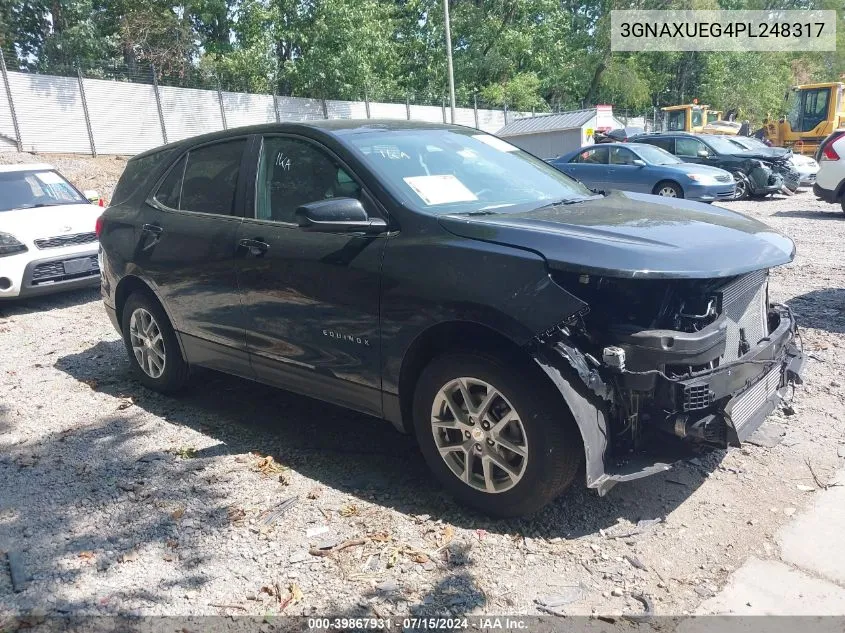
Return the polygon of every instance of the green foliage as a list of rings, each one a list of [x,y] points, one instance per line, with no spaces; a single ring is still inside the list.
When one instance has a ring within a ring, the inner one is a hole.
[[[448,94],[442,0],[183,0],[0,0],[0,44],[11,67],[28,66],[43,72],[66,72],[79,66],[94,77],[110,66],[143,72],[146,64],[153,64],[162,82],[219,85],[229,90],[288,94],[337,99],[410,100],[416,103],[439,103]],[[462,105],[480,103],[520,110],[568,109],[609,102],[619,110],[640,110],[698,100],[757,123],[768,114],[782,114],[786,89],[794,83],[837,80],[845,70],[845,18],[839,10],[838,37],[842,44],[836,53],[611,53],[609,41],[609,17],[611,8],[763,8],[772,4],[764,0],[449,0],[457,101]],[[841,0],[778,0],[783,8],[840,8]]]

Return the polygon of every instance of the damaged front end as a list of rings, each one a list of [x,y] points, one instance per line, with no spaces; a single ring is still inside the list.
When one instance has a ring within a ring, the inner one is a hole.
[[[587,484],[603,494],[617,483],[668,469],[679,456],[677,447],[692,442],[716,447],[739,446],[779,404],[791,386],[800,383],[804,357],[797,344],[797,326],[789,307],[768,302],[768,271],[762,270],[728,278],[708,279],[627,279],[572,273],[553,273],[555,282],[587,303],[589,308],[535,339],[533,350],[535,360],[559,388],[579,426],[585,446]]]

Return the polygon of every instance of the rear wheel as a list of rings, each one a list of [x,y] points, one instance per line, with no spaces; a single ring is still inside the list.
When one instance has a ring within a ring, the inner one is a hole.
[[[676,183],[669,181],[662,181],[656,185],[653,191],[655,195],[666,197],[670,197],[683,198],[684,196],[682,188]]]
[[[122,329],[124,341],[133,371],[138,379],[150,389],[167,393],[179,390],[188,378],[188,366],[182,355],[175,332],[167,316],[157,300],[148,293],[136,291],[127,300],[122,311]]]
[[[459,500],[487,514],[500,517],[520,516],[536,511],[561,494],[573,481],[581,464],[583,452],[580,436],[568,410],[545,386],[529,378],[532,373],[496,357],[470,353],[454,353],[435,358],[423,371],[418,381],[414,401],[415,432],[425,459],[441,483]]]

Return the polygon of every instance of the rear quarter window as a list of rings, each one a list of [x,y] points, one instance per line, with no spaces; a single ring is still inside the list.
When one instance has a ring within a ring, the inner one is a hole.
[[[156,180],[161,166],[171,158],[175,150],[169,149],[138,158],[134,158],[129,160],[115,188],[110,202],[112,206],[126,201],[132,196],[147,183]]]

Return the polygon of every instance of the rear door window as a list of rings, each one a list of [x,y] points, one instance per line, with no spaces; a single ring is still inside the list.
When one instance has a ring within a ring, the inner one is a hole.
[[[236,196],[242,158],[246,145],[246,139],[238,139],[204,146],[190,151],[173,166],[156,193],[155,200],[165,206],[172,209],[222,215],[236,215]]]
[[[665,150],[675,155],[675,143],[674,138],[669,138],[650,138],[636,141],[638,142],[642,142],[650,144]]]
[[[575,158],[570,162],[588,164],[608,164],[608,147],[595,147],[593,148],[585,149],[575,156]]]
[[[235,199],[241,162],[246,145],[246,139],[231,141],[205,146],[189,152],[183,179],[180,203],[180,210],[226,215],[232,215],[235,211]]]

